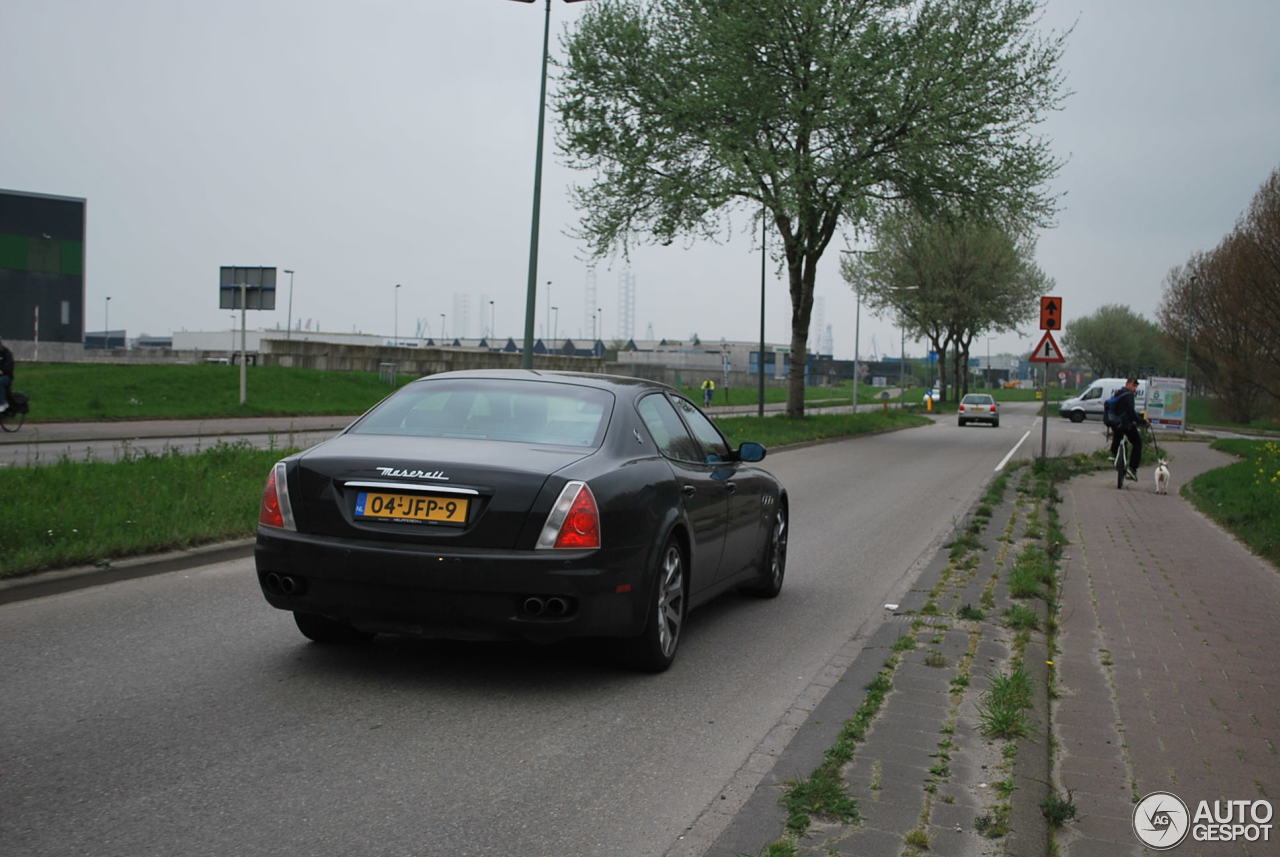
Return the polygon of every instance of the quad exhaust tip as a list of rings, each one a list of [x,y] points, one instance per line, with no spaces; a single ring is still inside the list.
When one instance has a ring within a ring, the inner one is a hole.
[[[526,617],[562,618],[571,614],[574,610],[574,605],[571,599],[560,596],[542,596],[538,595],[525,597],[521,604],[521,611]]]
[[[281,595],[290,596],[300,596],[306,593],[306,582],[304,578],[287,575],[281,575],[275,572],[268,572],[264,577],[264,586],[270,592]]]

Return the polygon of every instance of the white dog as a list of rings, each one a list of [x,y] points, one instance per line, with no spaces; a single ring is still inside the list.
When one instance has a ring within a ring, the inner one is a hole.
[[[1170,472],[1166,459],[1160,458],[1154,472],[1155,486],[1156,493],[1161,494],[1167,494],[1170,477]]]

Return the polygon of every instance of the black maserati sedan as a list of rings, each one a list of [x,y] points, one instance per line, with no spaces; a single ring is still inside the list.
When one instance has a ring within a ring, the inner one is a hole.
[[[292,612],[301,634],[320,643],[359,642],[381,632],[461,639],[509,639],[548,642],[574,637],[616,638],[626,661],[641,670],[662,671],[673,662],[689,610],[732,588],[765,598],[777,597],[783,583],[788,537],[788,495],[776,478],[758,465],[767,451],[750,441],[732,449],[714,423],[679,391],[661,384],[627,377],[523,370],[476,370],[436,374],[404,385],[333,438],[276,463],[268,477],[260,510],[255,555],[259,585],[271,606]]]

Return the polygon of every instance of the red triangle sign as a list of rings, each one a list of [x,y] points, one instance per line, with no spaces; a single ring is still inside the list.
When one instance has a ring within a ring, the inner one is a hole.
[[[1029,362],[1050,363],[1062,363],[1066,360],[1052,335],[1052,331],[1046,330],[1042,338],[1029,358]]]

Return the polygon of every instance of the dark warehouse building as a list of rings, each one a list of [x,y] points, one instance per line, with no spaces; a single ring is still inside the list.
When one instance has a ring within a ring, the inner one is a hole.
[[[7,342],[82,343],[84,331],[84,252],[86,202],[82,199],[0,189],[0,338]]]

